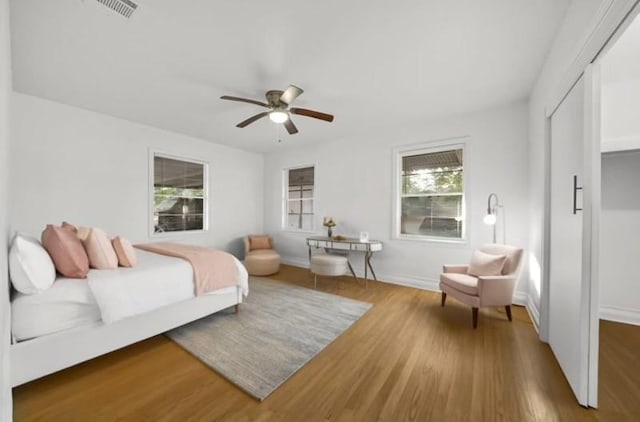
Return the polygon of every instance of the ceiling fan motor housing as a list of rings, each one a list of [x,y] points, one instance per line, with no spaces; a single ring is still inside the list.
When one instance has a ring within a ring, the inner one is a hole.
[[[279,90],[271,90],[266,92],[266,97],[268,104],[272,107],[277,108],[282,106],[283,105],[287,105],[280,101],[281,96],[283,95],[283,91]]]

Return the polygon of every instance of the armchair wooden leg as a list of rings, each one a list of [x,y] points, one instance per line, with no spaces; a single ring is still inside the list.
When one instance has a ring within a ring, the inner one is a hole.
[[[509,321],[512,321],[511,307],[512,306],[508,305],[504,307]]]
[[[476,329],[478,325],[478,308],[474,307],[472,309],[473,324],[473,328]]]
[[[443,292],[441,294],[441,306],[444,307],[445,305],[447,294]]]
[[[234,308],[234,312],[237,313],[238,313],[240,308],[239,309],[239,304],[236,304]]]

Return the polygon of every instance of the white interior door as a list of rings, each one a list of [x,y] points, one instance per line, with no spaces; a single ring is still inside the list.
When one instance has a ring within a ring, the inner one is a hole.
[[[593,127],[592,115],[594,115],[593,70],[591,66],[574,86],[551,117],[550,257],[549,266],[549,343],[579,403],[585,406],[597,406],[597,343],[592,336],[597,340],[597,307],[592,305],[592,281],[592,235],[594,187],[599,193],[599,187],[594,185],[592,158],[595,133]]]

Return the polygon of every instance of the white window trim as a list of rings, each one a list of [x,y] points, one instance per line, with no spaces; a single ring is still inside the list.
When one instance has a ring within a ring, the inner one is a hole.
[[[281,231],[283,232],[305,234],[316,234],[316,222],[317,218],[316,213],[316,190],[317,182],[316,184],[317,165],[313,164],[302,164],[298,165],[290,166],[282,169],[281,188]],[[313,204],[313,216],[311,229],[295,229],[287,226],[287,217],[288,213],[285,205],[287,201],[288,187],[288,179],[289,171],[308,167],[314,167],[314,181]]]
[[[392,212],[392,228],[391,239],[396,240],[456,244],[469,244],[469,218],[468,220],[469,212],[469,161],[469,136],[460,137],[429,141],[423,143],[407,145],[399,147],[393,149],[393,161]],[[402,164],[402,159],[404,156],[438,152],[452,149],[463,149],[463,155],[463,229],[461,238],[446,238],[442,237],[402,234],[401,231],[401,204],[402,180],[401,176]]]
[[[148,225],[150,238],[158,238],[183,237],[187,235],[207,233],[209,228],[209,164],[208,162],[156,149],[149,149],[149,165],[148,196]],[[203,229],[199,230],[176,231],[155,233],[154,228],[154,192],[155,174],[154,157],[156,156],[203,165],[204,169],[203,180],[204,195],[203,208]]]

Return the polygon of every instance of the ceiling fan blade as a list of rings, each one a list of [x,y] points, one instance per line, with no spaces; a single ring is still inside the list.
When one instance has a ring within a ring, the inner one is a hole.
[[[298,133],[298,129],[297,128],[290,118],[283,122],[283,124],[287,130],[290,135]]]
[[[220,96],[221,99],[235,101],[249,103],[269,108],[270,106],[266,103],[255,100],[237,97],[229,96]]]
[[[259,119],[264,117],[268,115],[270,112],[262,112],[251,117],[237,124],[236,127],[243,128]]]
[[[301,115],[318,119],[323,120],[328,122],[332,122],[335,116],[328,114],[312,110],[300,108],[290,108],[289,111],[294,114]]]
[[[301,88],[298,87],[293,85],[289,85],[289,86],[280,97],[280,101],[283,102],[288,105],[292,103],[296,98],[304,92]]]

